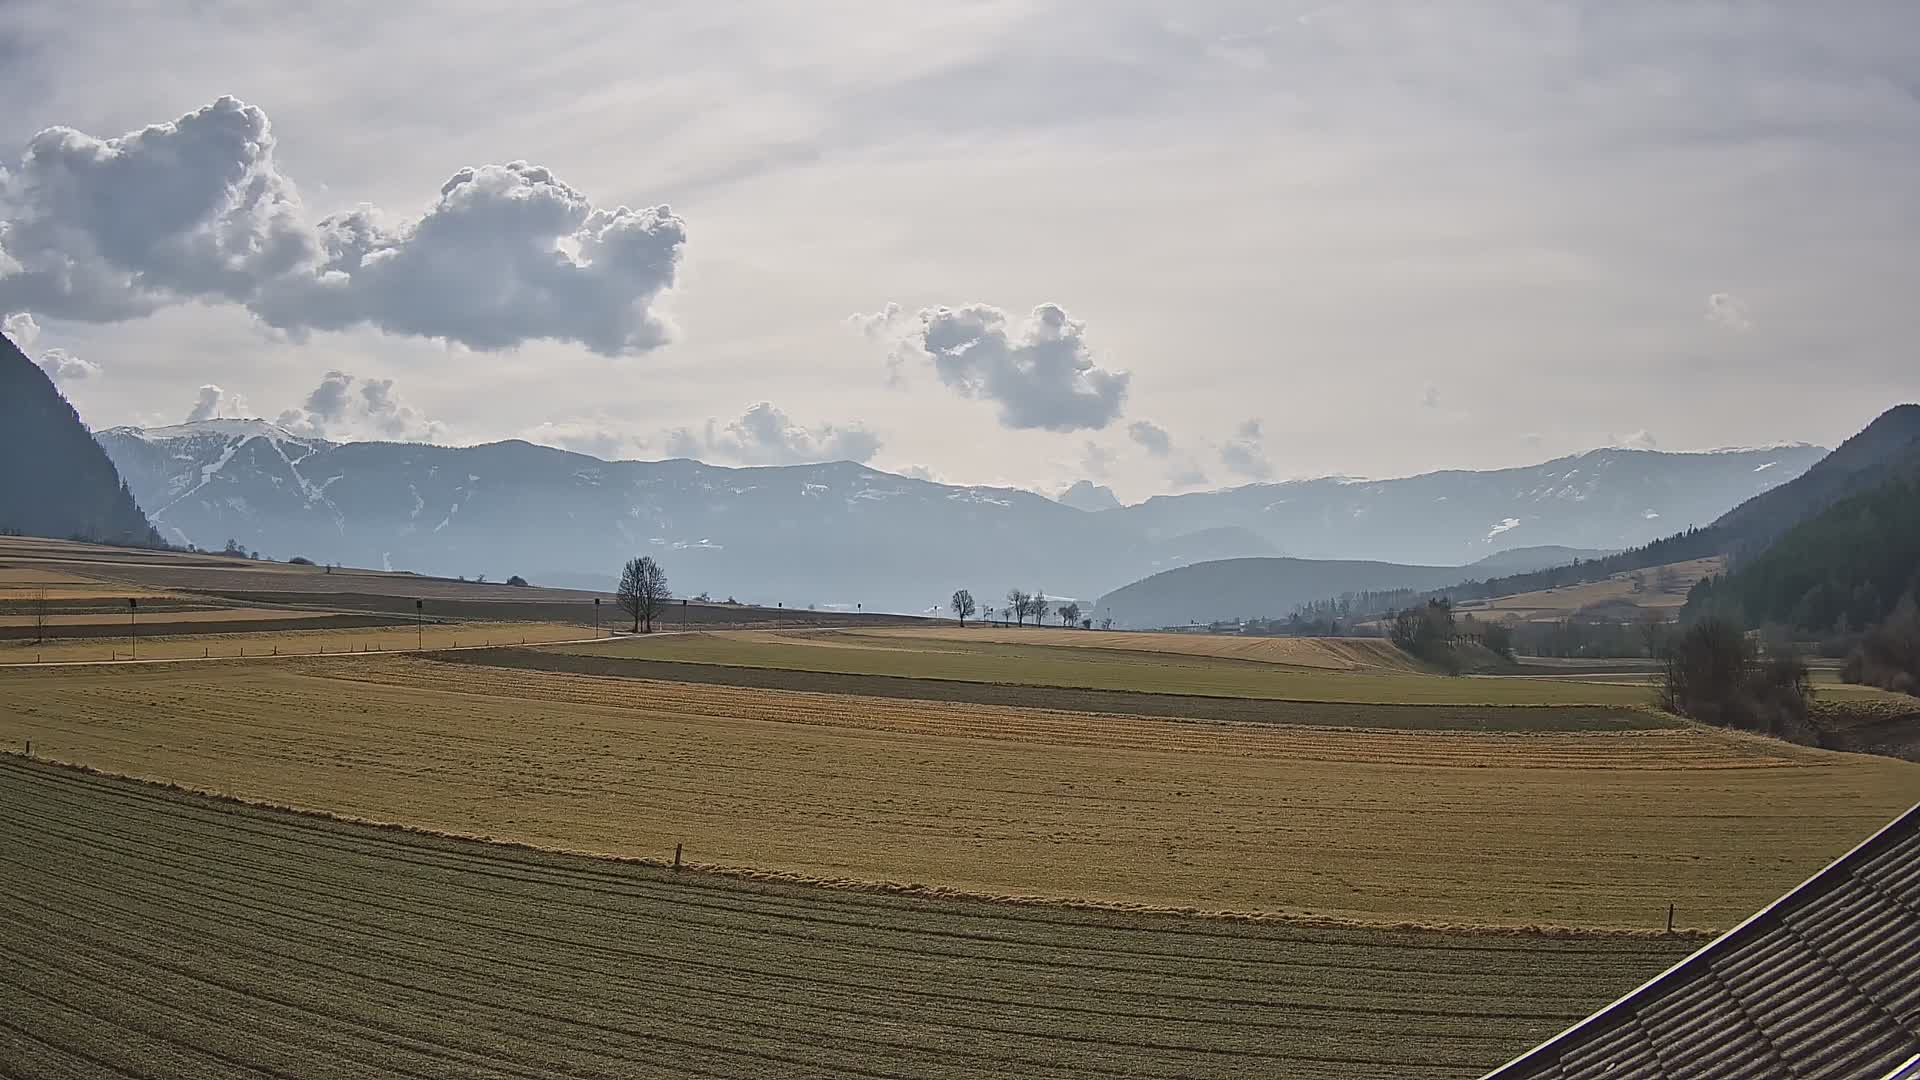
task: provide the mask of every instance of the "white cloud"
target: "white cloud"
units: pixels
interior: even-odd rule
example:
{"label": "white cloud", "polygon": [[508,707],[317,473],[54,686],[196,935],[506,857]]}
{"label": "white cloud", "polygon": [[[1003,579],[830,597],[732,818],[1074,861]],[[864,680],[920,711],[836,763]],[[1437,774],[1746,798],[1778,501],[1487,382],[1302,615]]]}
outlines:
{"label": "white cloud", "polygon": [[47,376],[57,384],[64,385],[97,377],[101,374],[101,367],[97,363],[77,357],[65,350],[54,348],[43,353],[35,362]]}
{"label": "white cloud", "polygon": [[1129,425],[1128,432],[1130,438],[1147,450],[1151,456],[1163,458],[1169,456],[1173,450],[1173,443],[1170,435],[1165,429],[1150,421],[1145,419],[1135,421]]}
{"label": "white cloud", "polygon": [[585,454],[610,461],[635,459],[645,457],[649,448],[645,439],[634,434],[630,425],[601,416],[544,422],[523,432],[520,436],[530,442]]}
{"label": "white cloud", "polygon": [[105,140],[60,126],[36,134],[15,169],[0,176],[0,302],[79,321],[107,322],[144,316],[164,306],[194,301],[242,303],[269,326],[295,333],[372,326],[391,333],[442,339],[481,349],[507,348],[535,339],[570,341],[607,355],[639,353],[665,343],[671,334],[653,305],[675,279],[686,229],[667,207],[602,209],[542,167],[519,161],[458,170],[423,216],[390,224],[378,209],[366,205],[307,224],[298,188],[275,159],[276,141],[266,113],[229,96],[176,120]]}
{"label": "white cloud", "polygon": [[1723,328],[1738,332],[1748,332],[1754,327],[1749,310],[1743,301],[1728,292],[1715,292],[1708,297],[1706,315],[1708,321]]}
{"label": "white cloud", "polygon": [[244,396],[230,392],[215,384],[204,384],[199,389],[197,397],[184,419],[189,423],[211,419],[242,418],[250,416]]}
{"label": "white cloud", "polygon": [[1266,455],[1262,425],[1258,419],[1247,419],[1220,448],[1220,461],[1230,472],[1256,480],[1264,480],[1272,476],[1273,469]]}
{"label": "white cloud", "polygon": [[338,370],[328,371],[307,397],[302,407],[281,412],[276,422],[294,433],[342,441],[436,441],[445,437],[445,426],[405,401],[395,389],[393,379],[363,379]]}
{"label": "white cloud", "polygon": [[878,436],[864,427],[824,424],[809,428],[794,423],[782,410],[763,400],[723,427],[710,418],[700,432],[683,426],[666,434],[665,442],[667,455],[745,465],[783,465],[845,460],[864,463],[871,460],[882,446]]}
{"label": "white cloud", "polygon": [[251,306],[266,323],[285,330],[338,330],[365,324],[393,333],[452,340],[480,350],[512,347],[534,338],[577,342],[605,356],[644,352],[669,341],[670,328],[653,308],[661,293],[673,284],[685,235],[684,223],[666,207],[600,209],[543,167],[518,161],[461,170],[443,186],[438,200],[421,218],[388,227],[376,209],[364,207],[322,220],[317,227],[324,259],[266,282]]}
{"label": "white cloud", "polygon": [[[83,359],[64,349],[54,348],[46,350],[34,362],[52,381],[63,388],[73,383],[98,377],[102,370],[99,364]],[[41,328],[29,312],[17,312],[6,316],[1,325],[7,335],[22,352],[31,356],[31,349],[41,336]]]}
{"label": "white cloud", "polygon": [[29,351],[39,337],[40,328],[30,312],[17,312],[6,316],[3,323],[5,334],[24,352]]}
{"label": "white cloud", "polygon": [[1610,445],[1621,448],[1648,450],[1658,449],[1658,442],[1652,434],[1643,428],[1628,433],[1609,436]]}
{"label": "white cloud", "polygon": [[1422,393],[1422,406],[1428,409],[1437,409],[1440,404],[1440,393],[1438,387],[1431,383],[1427,383],[1424,387]]}
{"label": "white cloud", "polygon": [[1084,337],[1085,327],[1056,304],[1041,304],[1022,325],[1012,326],[1005,311],[983,304],[922,309],[909,323],[891,303],[877,315],[852,317],[869,335],[908,323],[902,345],[932,365],[942,382],[965,397],[990,399],[999,405],[999,422],[1009,429],[1040,429],[1063,432],[1104,428],[1121,414],[1131,375],[1098,367]]}

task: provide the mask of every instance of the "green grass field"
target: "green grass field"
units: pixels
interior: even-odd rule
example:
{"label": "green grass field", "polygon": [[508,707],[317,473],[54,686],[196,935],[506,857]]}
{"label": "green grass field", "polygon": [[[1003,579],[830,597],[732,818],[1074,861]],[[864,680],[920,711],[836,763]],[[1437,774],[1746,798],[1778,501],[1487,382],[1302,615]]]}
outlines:
{"label": "green grass field", "polygon": [[1646,705],[1652,700],[1647,687],[1563,680],[1436,676],[1405,672],[1309,670],[1262,662],[1209,656],[956,640],[951,631],[918,639],[902,634],[865,634],[844,631],[800,634],[764,633],[676,634],[555,648],[582,655],[637,658],[789,670],[1002,684],[1305,701],[1455,705]]}
{"label": "green grass field", "polygon": [[459,841],[249,807],[0,756],[0,1073],[44,1080],[122,1076],[161,1080],[235,1076],[362,1078],[702,1077],[1047,1078],[1117,1077],[1466,1078],[1485,1071],[1642,981],[1698,944],[1689,938],[1582,938],[1343,930],[911,898],[752,882]]}

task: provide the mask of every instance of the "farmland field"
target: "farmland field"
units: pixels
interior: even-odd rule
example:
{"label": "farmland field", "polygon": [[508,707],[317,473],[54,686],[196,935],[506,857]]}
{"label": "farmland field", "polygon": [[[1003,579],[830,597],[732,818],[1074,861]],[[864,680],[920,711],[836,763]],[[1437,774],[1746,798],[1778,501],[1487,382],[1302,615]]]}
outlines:
{"label": "farmland field", "polygon": [[1432,705],[1365,703],[1178,694],[946,680],[642,659],[618,655],[620,649],[586,648],[568,650],[532,647],[465,651],[435,657],[446,662],[531,670],[905,700],[995,705],[1016,708],[1277,724],[1443,731],[1608,731],[1676,727],[1680,723],[1664,713],[1616,706]]}
{"label": "farmland field", "polygon": [[[169,621],[147,627],[136,642],[123,634],[107,637],[52,638],[41,644],[26,636],[0,637],[0,665],[115,660],[137,655],[140,659],[180,659],[382,651],[454,648],[576,640],[592,632],[576,626],[533,623],[427,623],[418,632],[412,623],[385,616],[282,614],[295,616],[278,625],[262,628],[243,621],[175,622],[176,615],[155,616]],[[325,629],[300,629],[317,623]]]}
{"label": "farmland field", "polygon": [[234,805],[2,756],[0,769],[0,1071],[46,1080],[117,1075],[173,1080],[238,1075],[385,1077],[890,1077],[912,1080],[988,1077],[1401,1077],[1418,1080],[1476,1076],[1660,970],[1698,943],[1686,938],[1582,938],[1335,929],[877,895],[748,881],[491,846]]}
{"label": "farmland field", "polygon": [[1900,761],[1814,751],[1706,729],[1540,734],[1369,731],[1173,720],[592,677],[371,657],[242,664],[0,671],[0,738],[53,759],[275,803],[566,850],[662,858],[683,842],[690,861],[837,882],[951,889],[971,894],[1103,901],[1163,908],[1261,912],[1390,923],[1650,927],[1676,902],[1682,925],[1723,928],[1783,891],[1911,803],[1920,791],[1920,768]]}
{"label": "farmland field", "polygon": [[[958,630],[920,631],[911,630],[794,632],[757,631],[686,634],[563,647],[579,654],[859,675],[1161,693],[1331,702],[1484,705],[1645,705],[1652,699],[1645,687],[1559,679],[1455,678],[1373,668],[1338,670],[1191,652],[1018,643],[999,640],[1000,631],[985,629],[978,640],[957,636]],[[1177,635],[1142,635],[1080,631],[1091,637],[1187,640]],[[1041,641],[1052,631],[1034,631]]]}

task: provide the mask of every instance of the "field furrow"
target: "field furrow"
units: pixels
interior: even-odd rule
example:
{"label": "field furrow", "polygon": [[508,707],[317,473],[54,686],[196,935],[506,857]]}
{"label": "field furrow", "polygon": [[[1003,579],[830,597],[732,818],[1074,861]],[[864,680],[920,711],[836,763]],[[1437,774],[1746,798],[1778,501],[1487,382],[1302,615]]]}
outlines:
{"label": "field furrow", "polygon": [[1692,944],[1685,939],[1544,937],[1320,928],[877,895],[748,881],[478,844],[241,806],[5,757],[0,769],[0,1067],[42,1076],[488,1077],[851,1076],[912,1080],[999,1076],[1286,1077],[1469,1077],[1663,966]]}
{"label": "field furrow", "polygon": [[558,850],[670,860],[677,844],[693,864],[869,888],[1430,925],[1660,927],[1672,902],[1683,926],[1725,926],[1785,890],[1920,795],[1920,768],[1902,762],[1829,753],[1698,728],[1588,732],[1433,732],[1183,720],[570,675],[396,658],[335,659],[296,663],[0,672],[0,737],[51,758],[243,798]]}

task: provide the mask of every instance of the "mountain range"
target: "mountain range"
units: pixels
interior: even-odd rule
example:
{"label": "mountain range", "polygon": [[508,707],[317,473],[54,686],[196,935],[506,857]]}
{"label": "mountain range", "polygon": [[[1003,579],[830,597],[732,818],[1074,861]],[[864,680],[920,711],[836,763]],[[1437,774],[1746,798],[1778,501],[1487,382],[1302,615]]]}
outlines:
{"label": "mountain range", "polygon": [[1440,472],[1388,481],[1312,480],[1165,497],[1090,512],[1019,488],[935,484],[847,462],[732,469],[688,460],[612,462],[519,441],[456,448],[396,443],[333,443],[253,420],[218,420],[161,428],[113,428],[96,436],[166,540],[218,549],[228,541],[275,556],[500,579],[515,573],[546,584],[606,588],[625,557],[652,552],[665,563],[676,591],[790,604],[926,611],[959,586],[991,599],[1014,585],[1083,600],[1162,570],[1210,560],[1252,556],[1337,556],[1457,567],[1515,547],[1619,548],[1644,541],[1691,521],[1709,521],[1738,502],[1802,472],[1825,451],[1803,445],[1695,454],[1609,449],[1518,469]]}

